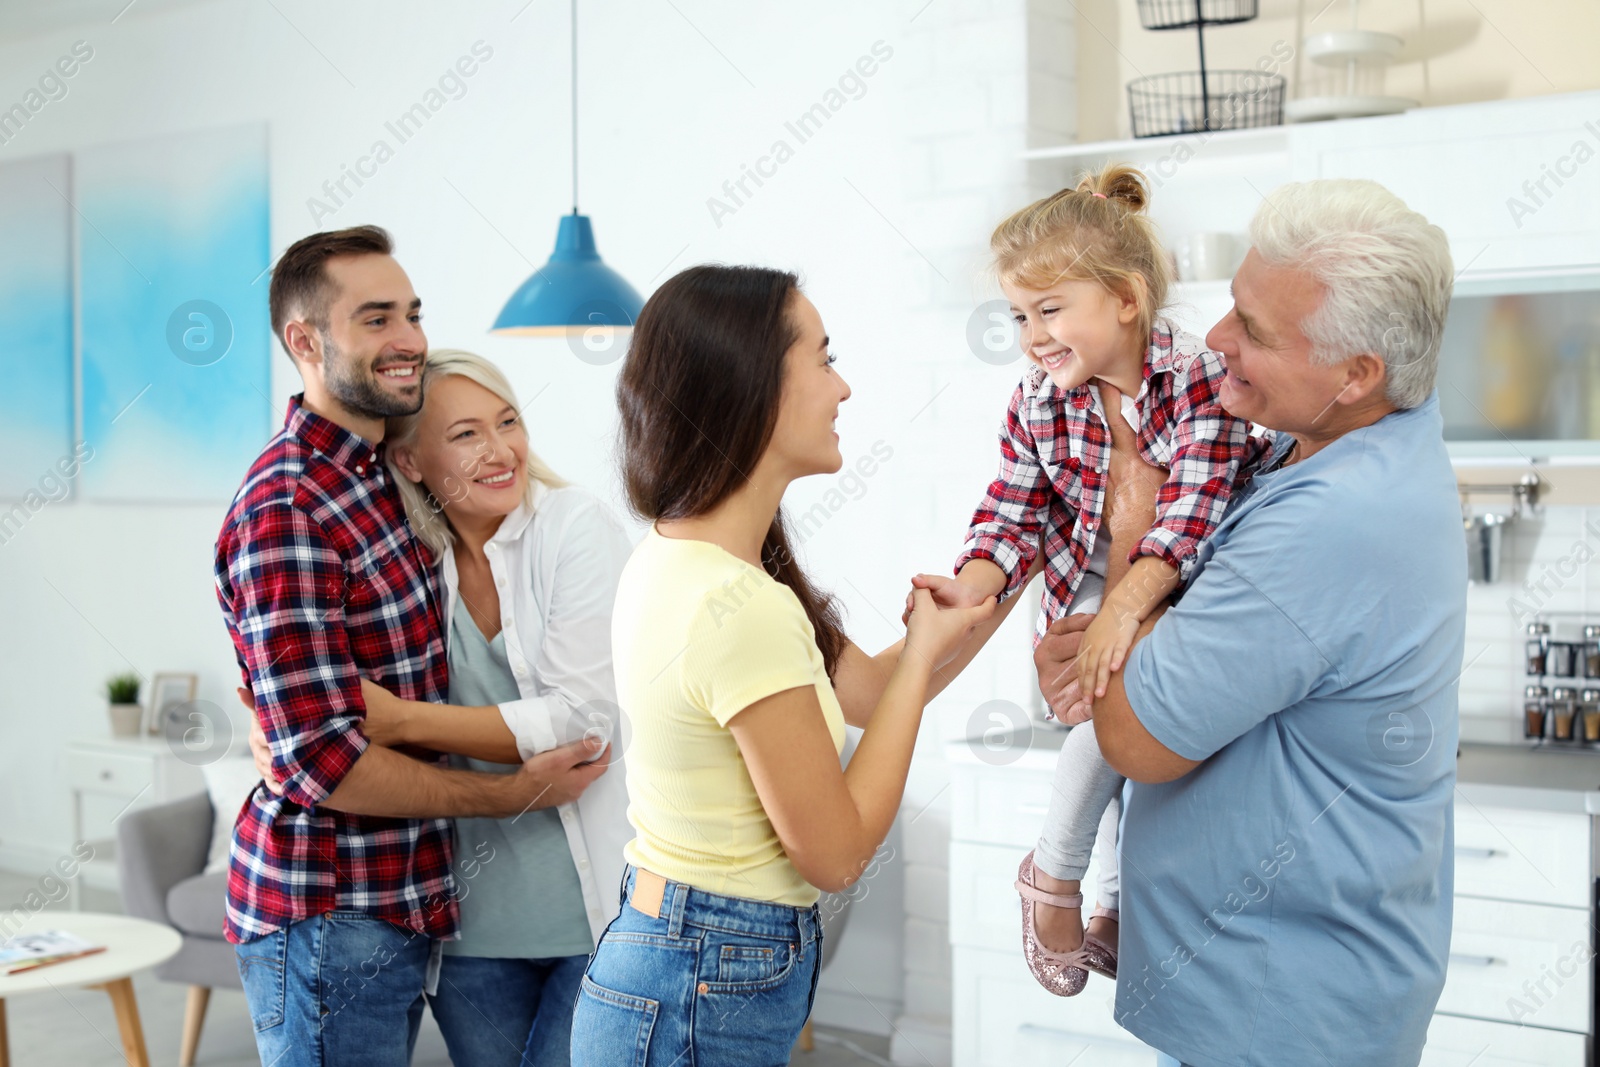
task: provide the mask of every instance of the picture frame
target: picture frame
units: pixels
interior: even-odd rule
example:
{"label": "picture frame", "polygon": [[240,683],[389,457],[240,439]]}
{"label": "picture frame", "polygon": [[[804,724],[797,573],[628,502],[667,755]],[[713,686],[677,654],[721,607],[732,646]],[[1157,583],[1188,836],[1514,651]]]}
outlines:
{"label": "picture frame", "polygon": [[161,735],[164,731],[166,714],[171,708],[189,703],[195,699],[198,686],[198,675],[194,673],[161,672],[153,675],[150,687],[150,697],[146,717],[145,733],[152,735]]}

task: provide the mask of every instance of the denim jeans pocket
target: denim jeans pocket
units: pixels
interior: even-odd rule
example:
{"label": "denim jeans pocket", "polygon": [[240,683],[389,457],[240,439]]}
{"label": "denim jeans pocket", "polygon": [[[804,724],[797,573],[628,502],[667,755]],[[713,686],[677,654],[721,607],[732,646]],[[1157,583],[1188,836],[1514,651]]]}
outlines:
{"label": "denim jeans pocket", "polygon": [[707,936],[703,952],[705,965],[715,960],[715,979],[706,983],[706,993],[751,993],[775,988],[785,983],[793,974],[798,955],[798,946],[790,942],[751,935],[718,934]]}
{"label": "denim jeans pocket", "polygon": [[[618,992],[599,985],[586,976],[582,980],[574,1018],[574,1053],[580,1062],[604,1063],[609,1067],[646,1067],[651,1037],[660,1007],[659,1001]],[[583,1054],[592,1051],[602,1054],[592,1059]]]}
{"label": "denim jeans pocket", "polygon": [[285,1016],[286,986],[287,931],[279,930],[235,947],[236,962],[256,1032],[260,1032],[282,1024]]}
{"label": "denim jeans pocket", "polygon": [[721,943],[717,947],[717,982],[721,984],[748,986],[782,982],[794,962],[790,943],[776,941],[764,942],[753,940]]}

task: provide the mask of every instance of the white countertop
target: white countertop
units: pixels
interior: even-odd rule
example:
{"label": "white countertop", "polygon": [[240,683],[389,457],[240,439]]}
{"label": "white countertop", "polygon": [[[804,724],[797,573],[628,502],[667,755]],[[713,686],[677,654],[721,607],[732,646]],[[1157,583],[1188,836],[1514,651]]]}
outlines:
{"label": "white countertop", "polygon": [[1551,746],[1530,747],[1465,743],[1460,748],[1457,792],[1475,804],[1600,815],[1600,751],[1559,749]]}

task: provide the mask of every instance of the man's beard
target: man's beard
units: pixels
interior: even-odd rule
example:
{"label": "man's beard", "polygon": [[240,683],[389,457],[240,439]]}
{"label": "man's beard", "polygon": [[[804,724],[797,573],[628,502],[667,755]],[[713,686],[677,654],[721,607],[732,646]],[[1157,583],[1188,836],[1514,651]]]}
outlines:
{"label": "man's beard", "polygon": [[329,393],[353,413],[372,418],[412,415],[419,411],[423,402],[421,383],[425,368],[425,359],[418,360],[414,383],[417,387],[414,398],[391,394],[382,387],[370,365],[343,354],[325,332],[321,337],[323,344],[324,380]]}

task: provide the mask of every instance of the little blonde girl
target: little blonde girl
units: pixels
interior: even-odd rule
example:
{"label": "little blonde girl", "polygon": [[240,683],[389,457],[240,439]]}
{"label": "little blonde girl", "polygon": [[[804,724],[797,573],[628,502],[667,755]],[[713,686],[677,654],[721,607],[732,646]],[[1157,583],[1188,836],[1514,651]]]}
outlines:
{"label": "little blonde girl", "polygon": [[[1046,586],[1034,643],[1067,614],[1095,612],[1076,663],[1085,699],[1102,694],[1110,672],[1119,669],[1141,623],[1181,585],[1201,541],[1214,531],[1242,469],[1261,456],[1265,441],[1249,437],[1249,425],[1221,410],[1216,393],[1227,372],[1220,356],[1158,315],[1172,278],[1169,260],[1144,209],[1149,199],[1139,170],[1116,164],[1014,214],[997,227],[990,241],[1001,286],[1012,307],[1031,366],[1011,399],[1000,438],[1001,468],[976,511],[952,581],[932,579],[938,597],[962,603],[1013,594],[1023,585],[1036,553],[1043,552]],[[1114,877],[1102,880],[1100,906],[1085,932],[1079,888],[1103,816],[1106,834],[1115,834],[1123,778],[1102,759],[1090,721],[1072,729],[1064,741],[1042,836],[1019,868],[1025,955],[1033,974],[1048,991],[1066,997],[1082,991],[1090,970],[1115,978],[1117,902]],[[1155,523],[1130,550],[1125,575],[1101,524],[1113,447],[1108,418],[1126,420],[1144,462],[1171,471],[1157,495]]]}

